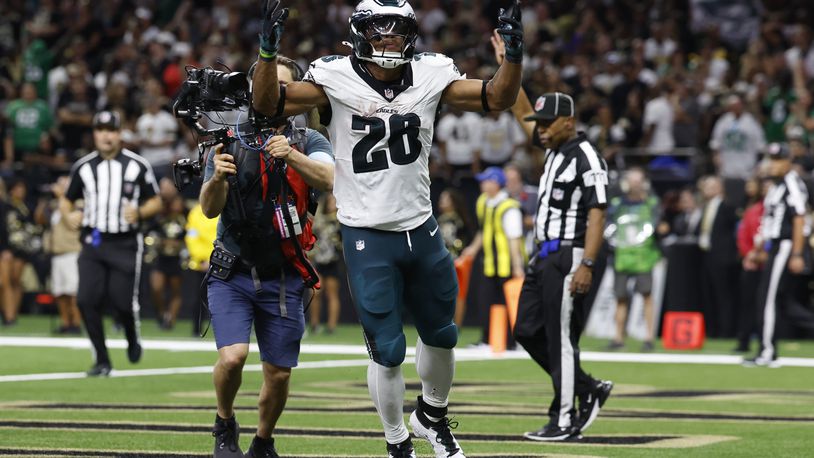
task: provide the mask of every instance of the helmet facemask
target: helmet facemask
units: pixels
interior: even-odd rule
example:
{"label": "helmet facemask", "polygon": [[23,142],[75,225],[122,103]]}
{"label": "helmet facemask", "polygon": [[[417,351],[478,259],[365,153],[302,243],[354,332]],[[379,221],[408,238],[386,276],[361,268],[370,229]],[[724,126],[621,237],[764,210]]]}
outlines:
{"label": "helmet facemask", "polygon": [[415,18],[393,14],[377,14],[360,17],[355,15],[350,20],[351,38],[355,54],[360,59],[372,62],[384,68],[395,68],[408,62],[414,57],[418,28]]}

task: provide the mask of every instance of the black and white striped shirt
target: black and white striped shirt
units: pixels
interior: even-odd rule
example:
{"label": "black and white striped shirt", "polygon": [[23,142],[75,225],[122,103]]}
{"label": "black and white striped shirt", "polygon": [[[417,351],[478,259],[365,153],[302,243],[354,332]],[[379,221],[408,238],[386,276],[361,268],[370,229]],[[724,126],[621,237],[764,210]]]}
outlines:
{"label": "black and white striped shirt", "polygon": [[158,186],[151,166],[145,159],[133,152],[123,148],[114,158],[104,160],[96,150],[76,162],[72,168],[66,198],[72,201],[82,198],[84,202],[84,211],[82,225],[83,229],[96,229],[100,232],[112,234],[133,232],[137,230],[137,224],[128,224],[124,216],[124,206],[136,204],[140,205],[145,201],[158,194]]}
{"label": "black and white striped shirt", "polygon": [[587,222],[588,210],[595,207],[604,208],[608,204],[607,189],[608,181],[607,166],[604,160],[586,138],[585,133],[579,133],[576,137],[566,142],[557,150],[547,149],[545,155],[544,170],[539,185],[537,214],[535,218],[535,236],[538,241],[557,240],[573,241],[578,246],[584,245]]}
{"label": "black and white striped shirt", "polygon": [[808,200],[808,193],[805,184],[796,171],[792,170],[784,176],[783,180],[772,185],[764,199],[764,211],[761,221],[761,228],[760,233],[763,240],[775,240],[792,239],[793,221],[796,216],[806,216],[806,204]]}

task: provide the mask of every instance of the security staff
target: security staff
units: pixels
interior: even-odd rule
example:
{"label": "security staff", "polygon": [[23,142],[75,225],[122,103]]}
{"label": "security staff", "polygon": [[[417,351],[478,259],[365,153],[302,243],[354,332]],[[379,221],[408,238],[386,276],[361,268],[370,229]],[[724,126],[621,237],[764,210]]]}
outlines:
{"label": "security staff", "polygon": [[[117,321],[123,326],[128,343],[127,356],[131,363],[137,363],[141,357],[139,309],[139,291],[143,246],[142,235],[139,231],[139,222],[155,215],[161,208],[161,202],[152,168],[146,160],[121,146],[121,120],[118,112],[102,111],[93,117],[93,133],[96,150],[76,162],[71,170],[69,187],[60,202],[60,212],[72,228],[80,228],[82,247],[78,260],[79,278],[77,301],[85,326],[94,348],[96,361],[87,376],[108,376],[111,370],[111,362],[106,348],[102,316],[104,306],[108,299],[117,317]],[[84,211],[75,210],[74,203],[79,199],[84,199]]]}
{"label": "security staff", "polygon": [[[576,133],[574,102],[571,96],[559,92],[542,95],[536,102],[533,113],[525,95],[521,94],[513,110],[531,138],[536,133],[537,139],[545,149],[544,171],[540,181],[534,231],[537,249],[528,266],[519,301],[515,338],[552,378],[555,395],[548,412],[550,421],[538,431],[524,433],[527,439],[542,441],[561,441],[577,436],[592,423],[611,391],[612,383],[594,379],[581,369],[578,344],[588,311],[587,296],[594,280],[593,268],[601,247],[607,202],[607,164],[582,133]],[[579,415],[576,410],[575,397],[580,399]]]}
{"label": "security staff", "polygon": [[[479,198],[476,206],[479,229],[472,243],[463,251],[463,255],[474,257],[480,250],[482,254],[482,271],[483,279],[478,286],[477,291],[478,306],[482,328],[481,344],[488,344],[490,334],[490,307],[496,304],[506,304],[504,285],[511,277],[522,278],[525,270],[526,254],[523,245],[523,220],[519,202],[509,196],[505,190],[506,178],[502,168],[494,166],[486,169],[476,176],[483,192]],[[513,347],[513,342],[509,341],[509,347]]]}
{"label": "security staff", "polygon": [[757,264],[765,262],[758,290],[758,304],[762,311],[759,317],[762,331],[760,351],[755,357],[744,359],[743,364],[747,366],[777,366],[777,342],[775,331],[778,306],[788,315],[796,326],[814,329],[814,314],[797,297],[802,285],[800,276],[806,270],[806,237],[810,231],[806,218],[808,194],[805,184],[793,168],[788,145],[773,143],[767,147],[767,155],[770,160],[769,175],[775,181],[764,198],[764,210],[758,239],[753,249],[747,256],[747,262]]}

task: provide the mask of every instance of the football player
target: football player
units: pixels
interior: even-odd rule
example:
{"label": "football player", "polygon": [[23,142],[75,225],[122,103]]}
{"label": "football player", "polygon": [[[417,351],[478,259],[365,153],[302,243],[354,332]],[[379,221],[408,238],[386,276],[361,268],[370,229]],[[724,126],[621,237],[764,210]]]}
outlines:
{"label": "football player", "polygon": [[506,58],[491,81],[466,79],[448,57],[433,53],[416,54],[418,27],[413,9],[406,0],[362,0],[350,18],[351,56],[327,56],[312,63],[303,81],[281,86],[277,81],[275,62],[287,10],[277,8],[279,1],[268,1],[264,10],[253,99],[254,109],[269,116],[294,115],[316,107],[331,113],[328,129],[336,158],[334,193],[336,198],[350,286],[371,358],[367,376],[370,394],[381,418],[390,458],[416,456],[402,414],[405,387],[400,367],[405,357],[406,345],[402,322],[402,309],[407,308],[415,319],[419,337],[416,347],[416,364],[423,390],[409,421],[415,435],[429,440],[437,457],[461,458],[465,456],[451,431],[446,409],[455,366],[453,350],[459,333],[453,321],[458,287],[454,267],[432,214],[428,162],[436,113],[441,103],[466,111],[506,110],[514,104],[521,82],[523,36],[518,2],[500,12],[498,32],[506,44]]}

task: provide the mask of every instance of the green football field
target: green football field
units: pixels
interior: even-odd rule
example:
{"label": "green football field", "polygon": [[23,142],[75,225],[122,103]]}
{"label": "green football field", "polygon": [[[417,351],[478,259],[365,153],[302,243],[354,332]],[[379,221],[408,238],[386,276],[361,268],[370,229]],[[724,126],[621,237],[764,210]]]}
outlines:
{"label": "green football field", "polygon": [[[789,364],[779,368],[743,368],[729,351],[734,341],[708,341],[703,351],[688,353],[660,351],[647,355],[602,352],[605,341],[584,339],[585,368],[594,376],[615,381],[614,391],[598,419],[582,439],[556,445],[524,441],[522,432],[539,428],[552,393],[548,376],[520,352],[496,359],[487,352],[461,351],[449,411],[459,425],[455,433],[469,457],[540,457],[544,456],[669,457],[793,457],[814,456],[814,342],[782,342],[780,352]],[[0,328],[0,456],[89,456],[110,457],[211,456],[211,430],[215,407],[210,368],[217,358],[211,333],[204,340],[189,338],[189,323],[182,323],[172,332],[159,331],[153,322],[144,322],[145,354],[139,365],[128,364],[123,348],[111,348],[115,376],[93,380],[80,376],[92,363],[85,338],[53,338],[48,318],[23,317],[15,328]],[[305,338],[301,366],[293,372],[290,400],[275,435],[280,453],[285,457],[381,457],[385,455],[379,420],[368,397],[365,380],[366,358],[357,326],[344,326],[331,336],[322,334]],[[249,446],[256,423],[256,401],[261,379],[258,353],[251,353],[236,404],[243,448]],[[403,367],[407,386],[405,413],[409,415],[420,387],[411,358]],[[478,330],[464,329],[460,340],[463,345],[476,339]],[[416,439],[418,456],[431,457],[429,444]],[[110,331],[111,346],[121,346],[122,334]],[[638,342],[629,342],[629,352],[638,351]],[[416,342],[413,331],[407,341]]]}

